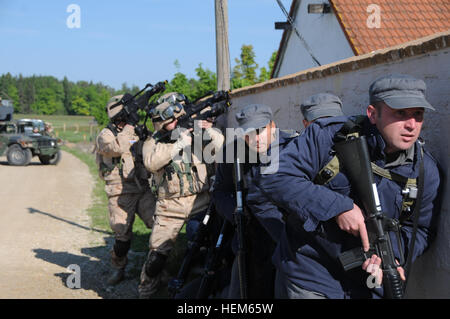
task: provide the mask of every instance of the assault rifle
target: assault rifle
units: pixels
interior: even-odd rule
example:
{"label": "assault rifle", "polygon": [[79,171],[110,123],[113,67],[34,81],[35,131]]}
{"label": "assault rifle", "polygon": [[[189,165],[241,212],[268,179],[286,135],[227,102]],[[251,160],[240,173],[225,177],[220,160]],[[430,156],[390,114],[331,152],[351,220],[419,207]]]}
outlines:
{"label": "assault rifle", "polygon": [[[150,134],[146,124],[150,111],[151,107],[149,103],[150,98],[160,92],[164,91],[167,81],[163,81],[153,85],[149,83],[141,90],[134,95],[127,93],[124,94],[120,101],[111,106],[111,109],[123,104],[123,109],[110,120],[113,122],[125,122],[135,127],[135,132],[139,139],[140,140],[132,145],[130,150],[133,155],[135,164],[135,179],[136,183],[141,190],[144,187],[149,187],[148,180],[149,175],[143,163],[143,156],[142,152],[143,144],[149,135]],[[139,117],[138,110],[141,110],[145,112],[145,118],[143,124],[139,125]],[[112,131],[116,129],[110,124],[108,126]],[[140,95],[143,91],[144,93]]]}
{"label": "assault rifle", "polygon": [[[194,127],[194,121],[199,120],[204,120],[216,117],[226,112],[232,104],[228,91],[217,91],[212,96],[196,104],[192,103],[193,104],[188,103],[184,106],[185,114],[181,116],[177,119],[177,124],[176,128],[180,128],[191,129]],[[166,138],[172,134],[172,130],[163,134],[158,138],[162,139]],[[207,107],[211,107],[211,110],[204,111]]]}
{"label": "assault rifle", "polygon": [[[111,109],[123,105],[123,109],[111,119],[114,122],[118,122],[123,121],[135,127],[135,131],[141,140],[145,140],[148,136],[149,132],[146,126],[146,122],[148,118],[150,110],[149,99],[158,93],[164,91],[167,81],[163,81],[153,85],[149,83],[145,85],[145,87],[134,95],[127,93],[124,94],[120,101],[111,106]],[[141,110],[145,112],[145,119],[143,125],[138,125],[140,118],[137,110]],[[139,94],[145,91],[142,95]]]}
{"label": "assault rifle", "polygon": [[[336,143],[335,148],[340,163],[342,163],[345,171],[354,191],[362,205],[365,216],[365,221],[369,237],[370,247],[369,252],[364,252],[362,248],[353,249],[340,255],[339,259],[346,271],[362,265],[365,260],[375,254],[382,259],[383,285],[385,297],[389,299],[399,299],[403,298],[403,285],[397,267],[403,266],[404,262],[403,252],[398,221],[387,217],[382,211],[376,186],[373,176],[368,148],[365,136],[357,137],[350,138],[345,141]],[[394,231],[397,239],[400,252],[400,264],[396,263],[389,232]]]}
{"label": "assault rifle", "polygon": [[[197,104],[186,105],[185,110],[186,114],[178,118],[178,122],[177,127],[189,128],[193,128],[194,124],[194,120],[204,120],[210,118],[214,118],[226,112],[228,107],[231,106],[231,102],[230,97],[228,91],[219,91],[214,93],[211,97],[206,99],[202,101]],[[205,112],[201,113],[206,107],[211,107],[211,109]]]}
{"label": "assault rifle", "polygon": [[235,220],[238,242],[238,249],[236,258],[238,262],[238,268],[240,287],[240,293],[241,299],[247,299],[247,276],[246,253],[245,230],[246,219],[244,210],[243,199],[244,182],[243,177],[243,173],[239,157],[237,157],[234,164],[235,178],[236,202],[236,206],[234,214],[234,220]]}
{"label": "assault rifle", "polygon": [[227,220],[224,220],[222,224],[220,232],[218,236],[214,247],[212,247],[207,257],[205,268],[196,297],[198,299],[205,299],[212,294],[212,288],[218,272],[222,263],[225,243],[228,236],[229,236],[230,224]]}

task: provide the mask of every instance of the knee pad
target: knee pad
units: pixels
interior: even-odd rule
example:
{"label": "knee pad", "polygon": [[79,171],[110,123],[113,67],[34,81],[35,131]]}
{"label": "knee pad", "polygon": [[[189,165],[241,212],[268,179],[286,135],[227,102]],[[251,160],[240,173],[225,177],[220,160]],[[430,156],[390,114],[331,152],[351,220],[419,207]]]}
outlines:
{"label": "knee pad", "polygon": [[117,257],[122,257],[126,256],[131,245],[131,241],[125,241],[115,240],[114,247],[113,245],[114,253],[115,253]]}
{"label": "knee pad", "polygon": [[145,264],[145,271],[147,275],[148,276],[152,278],[158,275],[164,267],[167,257],[167,256],[156,251],[150,251],[149,255]]}

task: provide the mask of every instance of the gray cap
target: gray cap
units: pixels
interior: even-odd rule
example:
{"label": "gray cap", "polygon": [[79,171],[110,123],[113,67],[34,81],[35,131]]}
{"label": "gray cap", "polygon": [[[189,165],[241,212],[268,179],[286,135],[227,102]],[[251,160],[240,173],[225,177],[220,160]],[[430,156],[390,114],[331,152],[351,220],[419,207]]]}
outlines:
{"label": "gray cap", "polygon": [[432,110],[436,110],[425,100],[426,83],[422,80],[418,79],[408,75],[392,74],[391,75],[383,76],[375,80],[371,85],[369,89],[370,103],[378,102],[381,101],[385,103],[390,107],[394,109],[401,109],[419,107],[427,108]]}
{"label": "gray cap", "polygon": [[269,106],[262,104],[251,104],[244,107],[239,111],[237,112],[235,116],[240,128],[241,128],[245,131],[248,131],[252,129],[258,129],[264,127],[272,121],[273,116],[271,108]]}
{"label": "gray cap", "polygon": [[342,103],[340,99],[336,96],[332,94],[326,93],[321,93],[311,96],[301,104],[301,111],[305,119],[310,122],[322,117],[343,116],[342,107]]}

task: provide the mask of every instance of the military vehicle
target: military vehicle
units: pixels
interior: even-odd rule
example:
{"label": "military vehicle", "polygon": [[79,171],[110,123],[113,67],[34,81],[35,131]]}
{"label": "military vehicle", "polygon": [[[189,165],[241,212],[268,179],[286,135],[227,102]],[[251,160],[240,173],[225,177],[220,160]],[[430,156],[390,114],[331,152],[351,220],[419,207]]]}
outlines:
{"label": "military vehicle", "polygon": [[61,157],[60,149],[58,144],[59,140],[46,133],[43,120],[33,119],[21,119],[16,121],[0,122],[0,156],[6,155],[8,163],[15,166],[24,166],[28,165],[34,156],[38,156],[41,163],[56,165],[59,161]]}
{"label": "military vehicle", "polygon": [[13,104],[11,100],[2,100],[1,96],[0,98],[0,121],[11,121],[13,116],[13,110],[14,112]]}

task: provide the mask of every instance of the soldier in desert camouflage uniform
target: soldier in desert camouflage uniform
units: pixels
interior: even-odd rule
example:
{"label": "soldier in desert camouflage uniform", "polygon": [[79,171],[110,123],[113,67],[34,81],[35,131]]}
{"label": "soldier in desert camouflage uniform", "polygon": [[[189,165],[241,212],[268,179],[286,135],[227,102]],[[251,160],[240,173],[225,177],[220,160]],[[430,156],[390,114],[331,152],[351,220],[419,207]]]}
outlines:
{"label": "soldier in desert camouflage uniform", "polygon": [[[158,106],[153,110],[152,121],[156,132],[144,144],[143,150],[144,166],[153,174],[152,187],[157,197],[154,226],[150,239],[150,250],[141,275],[141,283],[139,287],[140,298],[147,298],[156,293],[159,288],[166,260],[183,225],[189,218],[206,210],[210,201],[209,190],[211,184],[210,178],[215,172],[214,161],[210,165],[202,162],[192,149],[192,138],[190,130],[186,130],[179,135],[178,139],[173,140],[169,132],[173,132],[177,125],[177,119],[184,114],[184,96],[177,93],[167,93],[158,100]],[[224,137],[218,129],[212,127],[212,123],[204,120],[195,122],[203,131],[203,139],[210,141],[203,149],[220,150],[223,144]]]}
{"label": "soldier in desert camouflage uniform", "polygon": [[148,176],[137,176],[131,148],[139,139],[134,130],[136,123],[132,123],[124,116],[123,107],[120,103],[122,95],[112,97],[108,102],[106,108],[110,122],[99,134],[96,140],[96,159],[100,176],[105,182],[105,190],[108,198],[109,218],[110,225],[115,237],[115,242],[111,254],[111,260],[113,272],[107,283],[111,285],[116,284],[123,279],[125,267],[128,261],[127,256],[131,244],[132,234],[132,228],[136,212],[148,228],[152,227],[155,204],[155,200],[149,186]]}

